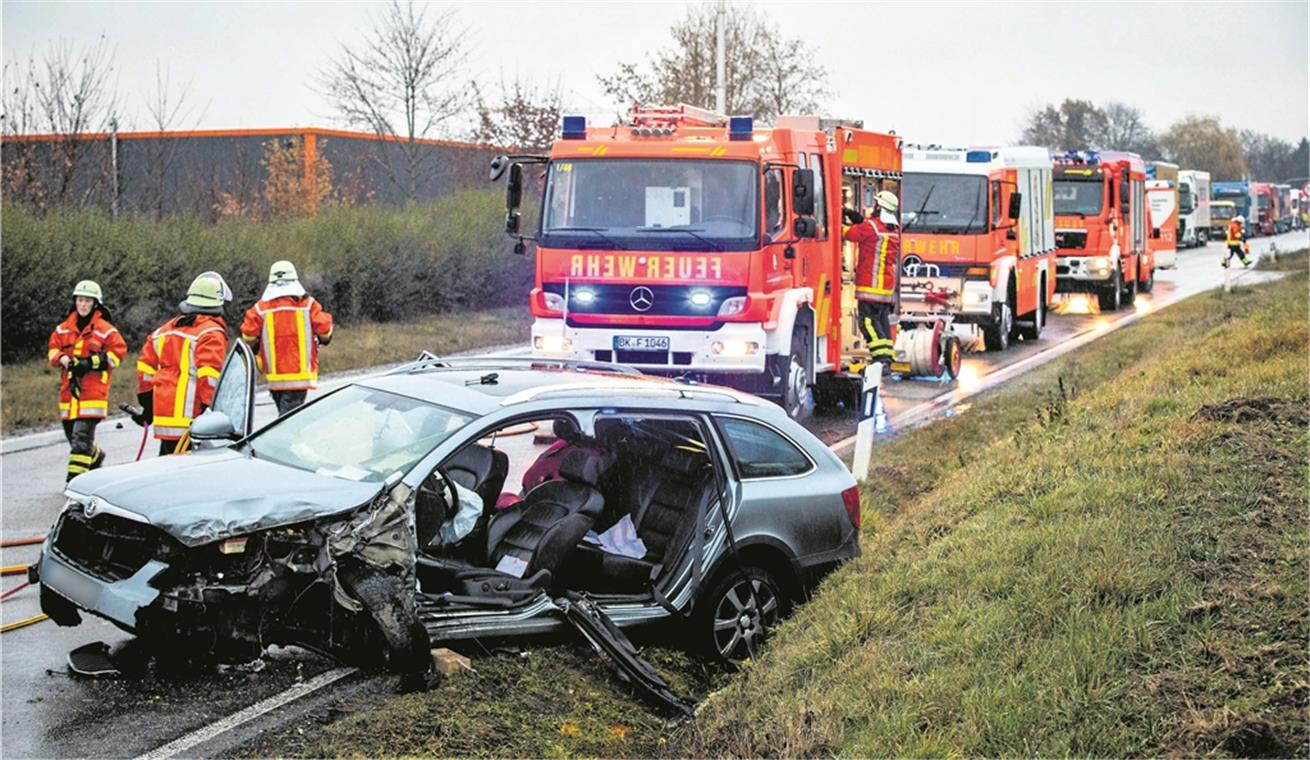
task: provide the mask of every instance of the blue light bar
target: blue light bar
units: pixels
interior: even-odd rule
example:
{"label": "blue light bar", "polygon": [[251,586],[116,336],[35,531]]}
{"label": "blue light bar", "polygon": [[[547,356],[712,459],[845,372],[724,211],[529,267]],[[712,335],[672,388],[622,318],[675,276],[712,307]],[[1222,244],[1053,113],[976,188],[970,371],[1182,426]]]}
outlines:
{"label": "blue light bar", "polygon": [[753,117],[747,116],[734,116],[729,118],[729,136],[730,140],[750,140],[753,135]]}
{"label": "blue light bar", "polygon": [[577,115],[567,115],[562,117],[562,138],[567,140],[578,139],[586,139],[586,120],[585,116]]}
{"label": "blue light bar", "polygon": [[966,153],[966,162],[975,163],[979,162],[984,163],[990,162],[994,156],[990,150],[971,150]]}

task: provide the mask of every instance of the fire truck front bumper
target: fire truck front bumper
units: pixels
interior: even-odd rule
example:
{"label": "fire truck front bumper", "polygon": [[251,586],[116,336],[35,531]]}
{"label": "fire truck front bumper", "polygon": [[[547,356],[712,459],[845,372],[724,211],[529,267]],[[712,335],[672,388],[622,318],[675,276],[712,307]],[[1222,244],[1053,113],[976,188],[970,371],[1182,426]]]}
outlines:
{"label": "fire truck front bumper", "polygon": [[716,330],[694,330],[653,327],[578,327],[566,325],[563,319],[536,319],[532,328],[532,356],[619,363],[654,372],[681,372],[685,371],[763,373],[766,363],[766,334],[760,323],[724,323]]}
{"label": "fire truck front bumper", "polygon": [[1106,256],[1065,256],[1057,258],[1056,271],[1056,290],[1061,293],[1094,291],[1114,277],[1115,265],[1113,258]]}

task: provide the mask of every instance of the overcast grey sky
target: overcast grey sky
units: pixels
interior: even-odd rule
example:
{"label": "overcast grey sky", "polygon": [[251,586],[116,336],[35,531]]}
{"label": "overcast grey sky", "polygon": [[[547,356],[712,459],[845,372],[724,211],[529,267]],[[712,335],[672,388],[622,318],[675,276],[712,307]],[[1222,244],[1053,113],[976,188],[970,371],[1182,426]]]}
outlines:
{"label": "overcast grey sky", "polygon": [[[870,129],[894,129],[914,142],[1001,143],[1015,139],[1028,110],[1066,97],[1122,101],[1141,108],[1152,128],[1161,129],[1187,114],[1213,114],[1229,125],[1263,131],[1293,142],[1307,134],[1308,2],[1102,3],[756,2],[790,34],[804,36],[832,76],[831,115],[863,119]],[[3,0],[3,58],[23,58],[57,40],[82,44],[104,35],[115,48],[124,127],[146,128],[144,102],[153,90],[156,60],[169,67],[174,84],[189,82],[199,128],[243,128],[335,125],[329,108],[311,86],[315,73],[344,43],[358,39],[377,9],[367,2],[67,2]],[[490,82],[515,72],[560,79],[569,111],[611,116],[618,105],[605,98],[596,78],[666,42],[668,26],[683,14],[685,2],[492,2],[456,4],[473,37],[467,78]]]}

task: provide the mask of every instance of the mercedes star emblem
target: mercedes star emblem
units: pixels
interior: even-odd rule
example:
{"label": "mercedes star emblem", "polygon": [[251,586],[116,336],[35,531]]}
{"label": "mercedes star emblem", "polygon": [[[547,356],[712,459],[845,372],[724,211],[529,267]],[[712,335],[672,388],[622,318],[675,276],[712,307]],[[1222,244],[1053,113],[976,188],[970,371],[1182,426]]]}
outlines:
{"label": "mercedes star emblem", "polygon": [[653,291],[649,288],[645,286],[639,286],[634,288],[630,293],[629,301],[633,309],[640,312],[644,312],[648,310],[653,306],[654,296]]}

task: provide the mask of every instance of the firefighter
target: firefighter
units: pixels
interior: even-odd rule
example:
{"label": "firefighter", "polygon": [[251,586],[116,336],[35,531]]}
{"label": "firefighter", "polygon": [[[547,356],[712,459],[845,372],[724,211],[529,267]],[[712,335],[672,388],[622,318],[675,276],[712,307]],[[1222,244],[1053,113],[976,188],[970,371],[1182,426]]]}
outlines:
{"label": "firefighter", "polygon": [[186,299],[178,305],[181,314],[165,322],[146,339],[138,363],[138,397],[142,406],[144,422],[155,426],[155,438],[160,441],[160,455],[172,454],[194,418],[211,404],[227,349],[227,330],[223,315],[223,305],[231,299],[231,293],[221,276],[214,272],[207,272],[196,277],[187,290]]}
{"label": "firefighter", "polygon": [[259,367],[265,372],[270,392],[280,416],[304,404],[307,391],[316,387],[318,370],[318,347],[329,343],[333,334],[332,316],[301,286],[295,267],[289,261],[278,261],[272,265],[267,286],[260,300],[247,310],[241,328],[241,336],[256,354]]}
{"label": "firefighter", "polygon": [[99,467],[105,462],[105,453],[94,441],[96,424],[107,416],[111,372],[121,364],[127,352],[126,341],[110,321],[110,311],[104,306],[102,288],[94,281],[82,280],[73,288],[73,304],[68,317],[55,328],[50,337],[48,347],[48,362],[61,370],[59,405],[60,417],[70,448],[65,480]]}
{"label": "firefighter", "polygon": [[899,265],[899,230],[897,219],[898,199],[894,193],[883,189],[875,195],[876,206],[867,210],[863,215],[851,209],[844,210],[844,217],[851,225],[844,234],[844,239],[856,243],[858,250],[855,278],[859,324],[871,353],[871,360],[890,364],[894,357],[890,318],[895,305],[896,284]]}
{"label": "firefighter", "polygon": [[1244,218],[1240,215],[1235,215],[1228,225],[1226,232],[1226,241],[1227,249],[1221,265],[1225,268],[1229,268],[1231,259],[1235,254],[1240,259],[1244,266],[1248,266],[1252,263],[1248,258],[1249,249],[1244,228]]}

